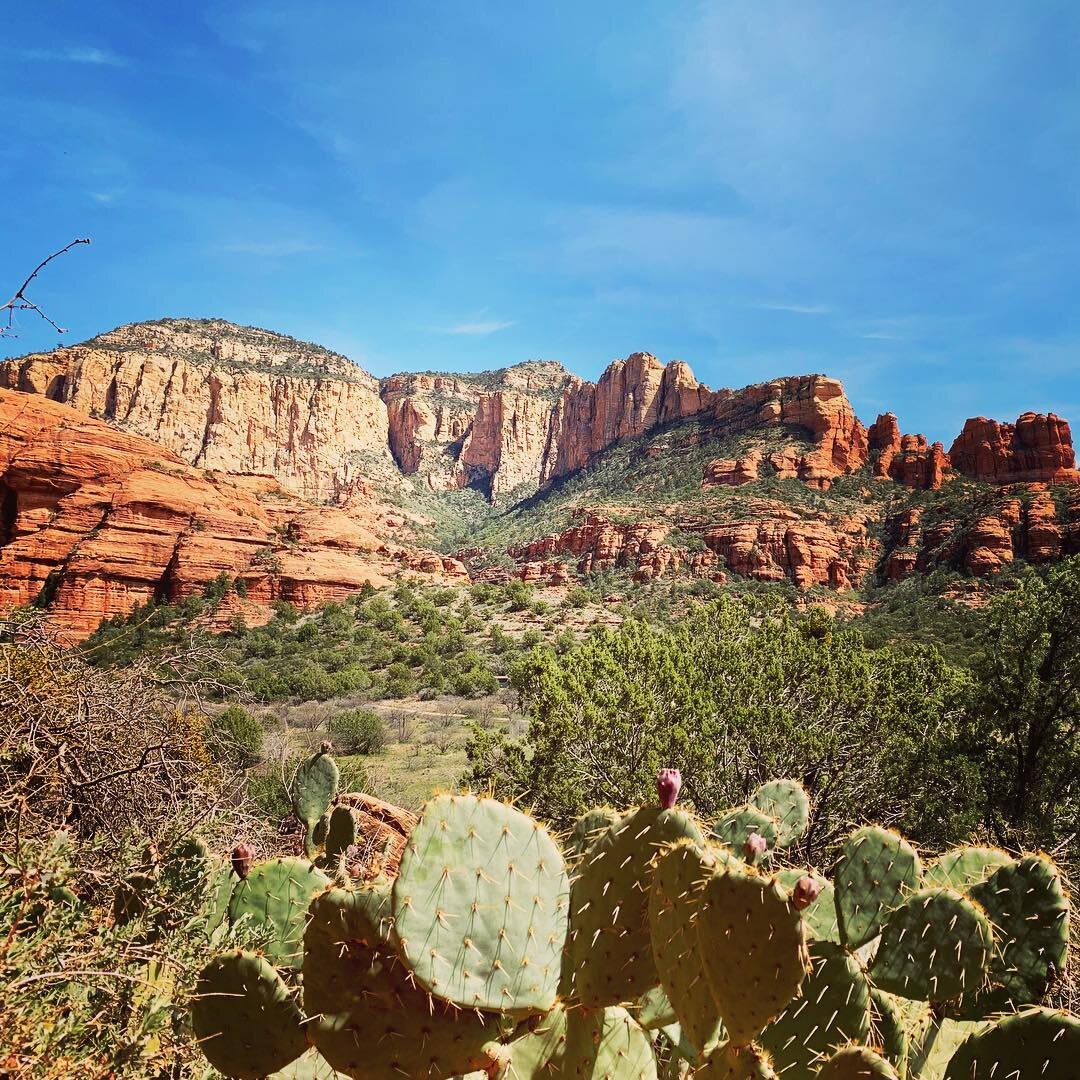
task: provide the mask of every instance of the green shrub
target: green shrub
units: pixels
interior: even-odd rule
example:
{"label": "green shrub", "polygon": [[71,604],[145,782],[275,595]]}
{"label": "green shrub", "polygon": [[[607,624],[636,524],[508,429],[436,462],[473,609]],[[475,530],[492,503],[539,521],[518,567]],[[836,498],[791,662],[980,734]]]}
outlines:
{"label": "green shrub", "polygon": [[335,747],[342,753],[352,755],[378,753],[386,744],[386,731],[384,721],[371,710],[357,709],[338,713],[329,722],[330,735]]}
{"label": "green shrub", "polygon": [[252,715],[239,705],[233,704],[209,718],[207,725],[207,745],[215,760],[232,763],[247,768],[260,760],[263,746],[263,728]]}

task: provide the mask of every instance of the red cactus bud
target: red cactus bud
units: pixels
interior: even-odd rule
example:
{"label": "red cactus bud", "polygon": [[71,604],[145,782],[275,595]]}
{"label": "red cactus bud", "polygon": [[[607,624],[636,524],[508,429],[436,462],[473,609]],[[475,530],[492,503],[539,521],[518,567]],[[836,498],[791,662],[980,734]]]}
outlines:
{"label": "red cactus bud", "polygon": [[245,879],[249,874],[256,856],[254,846],[242,842],[234,847],[231,858],[233,870],[240,879]]}
{"label": "red cactus bud", "polygon": [[801,910],[811,905],[820,895],[822,887],[820,883],[808,875],[804,875],[796,882],[791,895],[791,903],[796,909]]}
{"label": "red cactus bud", "polygon": [[664,809],[670,809],[675,805],[682,785],[681,773],[678,769],[670,768],[664,768],[659,771],[656,783],[659,802]]}
{"label": "red cactus bud", "polygon": [[744,858],[749,862],[753,862],[765,854],[768,846],[766,839],[757,832],[753,832],[749,834],[743,846],[743,850]]}

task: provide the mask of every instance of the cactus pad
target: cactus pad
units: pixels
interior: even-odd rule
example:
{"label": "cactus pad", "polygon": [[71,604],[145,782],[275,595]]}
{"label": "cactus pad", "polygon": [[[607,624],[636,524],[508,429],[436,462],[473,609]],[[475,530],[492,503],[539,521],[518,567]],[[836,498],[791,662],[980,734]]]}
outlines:
{"label": "cactus pad", "polygon": [[790,893],[802,876],[809,876],[819,885],[821,890],[817,898],[807,907],[803,909],[801,913],[808,936],[818,940],[840,941],[833,884],[813,870],[785,869],[778,872],[776,877],[786,890]]}
{"label": "cactus pad", "polygon": [[777,1075],[767,1055],[760,1048],[753,1046],[738,1048],[724,1045],[713,1052],[704,1064],[693,1073],[695,1080],[777,1080]]}
{"label": "cactus pad", "polygon": [[1080,1064],[1080,1020],[1070,1014],[1037,1008],[1004,1017],[986,1029],[968,1037],[952,1057],[945,1073],[945,1080],[1028,1080],[1076,1080]]}
{"label": "cactus pad", "polygon": [[645,806],[611,826],[596,839],[587,856],[577,868],[571,899],[570,928],[566,964],[569,985],[563,988],[575,994],[584,1005],[595,1008],[633,1000],[658,984],[659,978],[652,956],[647,911],[654,861],[663,847],[682,838],[701,844],[705,841],[695,821],[680,810]]}
{"label": "cactus pad", "polygon": [[750,797],[749,804],[777,821],[776,847],[786,847],[805,834],[809,825],[810,805],[809,797],[802,785],[795,781],[781,779],[762,784]]}
{"label": "cactus pad", "polygon": [[657,861],[649,896],[648,913],[652,954],[661,983],[679,1021],[683,1037],[692,1045],[699,1056],[706,1055],[720,1041],[722,1030],[719,1009],[710,991],[704,967],[704,957],[699,950],[695,922],[704,887],[716,864],[711,855],[692,842],[682,841],[666,851]]}
{"label": "cactus pad", "polygon": [[499,1035],[497,1020],[435,1000],[419,988],[395,953],[381,941],[369,918],[370,907],[352,890],[328,889],[313,899],[305,940],[303,978],[305,1008],[310,1017],[309,1036],[324,1058],[337,1070],[359,1080],[383,1076],[437,1080],[492,1064],[484,1046]]}
{"label": "cactus pad", "polygon": [[394,924],[401,953],[421,985],[435,995],[464,1007],[498,1010],[513,1015],[547,1012],[554,1005],[566,932],[569,887],[561,853],[543,826],[514,808],[494,800],[467,795],[441,795],[428,802],[409,839],[393,889]]}
{"label": "cactus pad", "polygon": [[275,963],[288,967],[298,967],[302,958],[302,944],[308,906],[312,896],[329,884],[329,879],[320,871],[300,858],[277,858],[254,866],[246,879],[236,883],[229,905],[229,921],[234,924],[246,916],[252,925],[269,928],[273,936],[265,946],[266,955]]}
{"label": "cactus pad", "polygon": [[583,1008],[572,1010],[567,1017],[566,1039],[559,1076],[565,1080],[657,1080],[656,1061],[649,1035],[636,1023],[626,1010],[617,1006],[598,1010]]}
{"label": "cactus pad", "polygon": [[290,792],[293,810],[297,818],[305,827],[305,844],[308,857],[314,858],[314,834],[316,827],[327,812],[337,793],[339,780],[338,768],[333,758],[326,752],[321,751],[300,764],[293,779]]}
{"label": "cactus pad", "polygon": [[325,842],[325,848],[327,859],[336,864],[340,858],[356,841],[356,822],[351,810],[348,806],[339,805],[333,809],[329,817]]}
{"label": "cactus pad", "polygon": [[796,994],[806,972],[807,962],[800,915],[789,902],[786,893],[778,883],[731,862],[707,879],[695,924],[700,952],[706,958],[705,973],[732,1047],[746,1047],[769,1021],[778,1015]]}
{"label": "cactus pad", "polygon": [[227,1077],[254,1080],[283,1068],[307,1050],[303,1016],[278,973],[265,959],[253,953],[239,951],[220,956],[208,963],[199,976],[191,1011],[193,1028],[202,1050],[211,1063]]}
{"label": "cactus pad", "polygon": [[539,1019],[537,1023],[505,1045],[491,1046],[488,1050],[495,1064],[487,1070],[492,1080],[537,1080],[553,1072],[561,1061],[566,1039],[567,1016],[564,1008],[560,1005]]}
{"label": "cactus pad", "polygon": [[973,846],[962,846],[946,852],[926,867],[923,881],[924,887],[949,887],[966,894],[971,887],[984,880],[999,867],[1012,861],[1011,855],[999,849]]}
{"label": "cactus pad", "polygon": [[907,1076],[907,1071],[909,1052],[909,1036],[903,1012],[897,999],[886,993],[875,988],[871,992],[871,1014],[874,1045],[880,1046],[885,1057],[890,1061],[901,1080]]}
{"label": "cactus pad", "polygon": [[765,840],[767,847],[766,852],[756,862],[765,861],[777,846],[779,833],[779,823],[777,819],[753,806],[743,806],[727,812],[717,820],[712,829],[713,836],[721,843],[729,847],[739,857],[745,856],[744,846],[751,834],[757,833]]}
{"label": "cactus pad", "polygon": [[595,840],[610,827],[617,824],[621,818],[620,813],[613,809],[605,807],[588,810],[578,818],[564,844],[567,865],[573,865],[588,852]]}
{"label": "cactus pad", "polygon": [[985,980],[993,944],[990,924],[984,913],[969,900],[953,890],[936,888],[917,891],[889,914],[870,971],[872,979],[879,988],[902,997],[943,1002],[980,987]]}
{"label": "cactus pad", "polygon": [[662,1029],[678,1022],[678,1018],[670,1001],[660,985],[646,992],[638,1001],[635,1008],[630,1010],[639,1025],[647,1031]]}
{"label": "cactus pad", "polygon": [[834,877],[835,900],[842,943],[854,949],[860,947],[876,937],[887,914],[903,902],[906,896],[920,886],[921,866],[917,853],[898,833],[876,826],[857,829],[844,842]]}
{"label": "cactus pad", "polygon": [[851,1042],[863,1042],[870,1031],[870,986],[858,961],[841,947],[833,942],[814,941],[810,946],[810,969],[802,982],[799,996],[792,999],[776,1019],[761,1033],[760,1042],[769,1053],[777,1072],[787,1080],[814,1076],[821,1063],[839,1048]]}
{"label": "cactus pad", "polygon": [[989,972],[991,982],[997,989],[986,995],[1000,1011],[1040,1002],[1053,980],[1064,968],[1068,951],[1069,905],[1063,890],[1059,871],[1047,856],[1030,854],[1000,866],[986,880],[969,889],[969,897],[984,909],[993,927],[996,945]]}
{"label": "cactus pad", "polygon": [[849,1046],[840,1050],[825,1062],[816,1075],[819,1080],[897,1080],[897,1074],[890,1062],[870,1048],[862,1046]]}
{"label": "cactus pad", "polygon": [[214,869],[214,865],[205,843],[198,837],[190,836],[178,843],[165,857],[162,863],[160,875],[161,882],[170,892],[184,894],[199,899],[205,891],[210,877]]}

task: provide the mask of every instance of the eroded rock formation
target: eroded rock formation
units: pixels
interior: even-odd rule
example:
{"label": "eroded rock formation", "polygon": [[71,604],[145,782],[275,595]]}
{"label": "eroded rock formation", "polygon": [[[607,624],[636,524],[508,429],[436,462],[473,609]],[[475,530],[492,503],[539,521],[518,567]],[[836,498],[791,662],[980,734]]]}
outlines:
{"label": "eroded rock formation", "polygon": [[1014,424],[1002,423],[982,417],[970,418],[948,452],[954,469],[971,478],[998,483],[1013,483],[1019,481],[1050,482],[1076,482],[1080,477],[1075,467],[1075,457],[1069,423],[1053,414],[1026,412]]}
{"label": "eroded rock formation", "polygon": [[230,476],[189,466],[168,449],[44,398],[0,390],[0,611],[37,601],[48,608],[59,631],[76,640],[92,632],[103,618],[125,613],[148,600],[171,602],[201,592],[220,573],[242,581],[246,598],[236,606],[251,621],[268,618],[272,602],[281,598],[304,608],[349,595],[367,582],[384,585],[399,571],[413,571],[446,580],[465,576],[461,563],[388,540],[393,520],[377,503],[356,497],[350,509],[311,506],[266,478]]}

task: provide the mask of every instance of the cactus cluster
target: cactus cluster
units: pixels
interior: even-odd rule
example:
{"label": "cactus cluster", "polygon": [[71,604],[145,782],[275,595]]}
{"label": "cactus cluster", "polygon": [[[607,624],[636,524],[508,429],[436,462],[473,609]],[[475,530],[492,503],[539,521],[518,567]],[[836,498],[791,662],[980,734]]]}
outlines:
{"label": "cactus cluster", "polygon": [[192,1010],[194,1030],[208,1059],[227,1076],[261,1078],[312,1056],[345,1078],[442,1080],[481,1070],[492,1080],[531,1080],[543,1077],[643,1080],[699,1072],[704,1080],[879,1078],[883,1080],[1063,1080],[1080,1076],[1080,1020],[1040,1005],[1067,958],[1068,904],[1056,866],[1044,855],[1013,856],[986,848],[958,848],[927,865],[899,834],[876,826],[858,829],[845,841],[832,876],[780,863],[810,825],[810,800],[794,781],[772,781],[708,826],[676,805],[682,779],[675,769],[660,773],[657,806],[586,813],[562,844],[527,813],[498,801],[467,794],[434,797],[411,832],[396,878],[359,883],[333,870],[356,835],[335,801],[336,769],[323,751],[298,771],[295,804],[309,857],[256,862],[238,847],[228,917],[260,924],[270,939],[262,955],[240,951],[217,957],[203,971]]}

